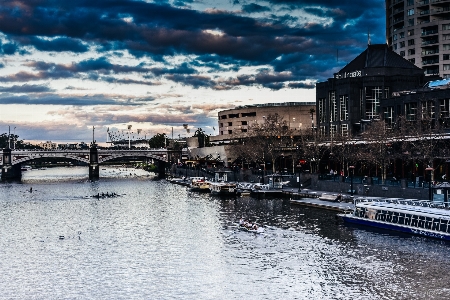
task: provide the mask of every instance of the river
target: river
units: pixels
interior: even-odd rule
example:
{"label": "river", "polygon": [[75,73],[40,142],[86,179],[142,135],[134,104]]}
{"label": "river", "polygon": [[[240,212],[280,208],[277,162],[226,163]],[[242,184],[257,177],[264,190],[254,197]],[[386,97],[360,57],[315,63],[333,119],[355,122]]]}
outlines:
{"label": "river", "polygon": [[[21,183],[0,183],[0,299],[295,299],[448,299],[450,295],[450,279],[448,275],[450,244],[441,241],[418,237],[380,232],[338,224],[335,219],[335,212],[290,205],[288,201],[280,199],[259,200],[248,197],[232,199],[219,199],[207,194],[195,194],[184,187],[160,180],[141,170],[110,167],[101,169],[99,182],[88,182],[87,168],[73,167],[25,171]],[[241,216],[266,225],[265,234],[257,235],[236,230],[235,224]],[[91,197],[102,193],[116,194],[116,197]]]}

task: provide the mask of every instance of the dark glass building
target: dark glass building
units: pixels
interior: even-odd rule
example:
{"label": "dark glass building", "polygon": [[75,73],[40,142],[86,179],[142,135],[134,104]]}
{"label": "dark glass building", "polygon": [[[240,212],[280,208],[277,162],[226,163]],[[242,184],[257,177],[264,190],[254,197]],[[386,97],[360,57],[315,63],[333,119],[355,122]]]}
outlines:
{"label": "dark glass building", "polygon": [[424,71],[388,48],[385,44],[368,45],[368,48],[332,77],[325,82],[316,83],[316,113],[318,134],[325,136],[333,136],[337,134],[345,136],[351,136],[359,133],[364,130],[364,124],[380,117],[382,113],[381,104],[382,99],[390,99],[393,94],[397,94],[403,91],[421,88],[425,83]]}

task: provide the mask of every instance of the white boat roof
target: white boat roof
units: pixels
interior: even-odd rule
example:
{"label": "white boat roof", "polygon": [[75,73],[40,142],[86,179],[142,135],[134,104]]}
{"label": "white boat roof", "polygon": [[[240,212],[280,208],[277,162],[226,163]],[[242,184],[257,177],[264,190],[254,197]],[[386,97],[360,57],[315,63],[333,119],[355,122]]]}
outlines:
{"label": "white boat roof", "polygon": [[365,202],[356,204],[356,207],[362,207],[383,210],[393,211],[401,213],[409,214],[413,214],[417,215],[430,217],[443,219],[450,220],[450,210],[440,209],[442,208],[436,208],[417,206],[402,204],[398,204],[383,202]]}

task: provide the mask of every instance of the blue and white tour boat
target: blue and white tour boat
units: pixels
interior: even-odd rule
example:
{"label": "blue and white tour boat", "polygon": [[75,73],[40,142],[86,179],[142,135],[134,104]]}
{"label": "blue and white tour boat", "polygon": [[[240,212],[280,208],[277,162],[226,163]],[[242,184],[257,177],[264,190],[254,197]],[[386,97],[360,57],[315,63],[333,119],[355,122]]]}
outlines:
{"label": "blue and white tour boat", "polygon": [[338,214],[338,216],[342,218],[344,222],[403,232],[418,235],[446,240],[450,240],[450,210],[446,209],[419,205],[414,205],[376,201],[372,202],[365,202],[355,203],[355,208],[352,213]]}

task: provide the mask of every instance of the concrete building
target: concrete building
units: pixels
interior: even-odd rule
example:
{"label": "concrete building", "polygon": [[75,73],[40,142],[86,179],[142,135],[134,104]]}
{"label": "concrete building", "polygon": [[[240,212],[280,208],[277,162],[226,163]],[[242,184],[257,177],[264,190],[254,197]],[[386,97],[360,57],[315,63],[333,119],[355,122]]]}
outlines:
{"label": "concrete building", "polygon": [[314,113],[311,113],[311,109],[315,110],[315,102],[290,102],[286,103],[274,103],[240,106],[233,109],[222,111],[218,113],[218,123],[219,133],[217,136],[211,137],[211,142],[224,141],[231,139],[233,135],[247,132],[250,126],[256,122],[259,123],[263,123],[265,116],[277,114],[285,121],[286,121],[290,129],[297,130],[306,130],[315,127]]}
{"label": "concrete building", "polygon": [[47,142],[42,142],[37,145],[39,146],[46,150],[52,150],[57,149],[57,144],[50,141],[45,141]]}
{"label": "concrete building", "polygon": [[316,83],[316,106],[317,122],[320,136],[328,136],[338,134],[345,136],[357,134],[363,130],[364,123],[380,117],[380,103],[382,99],[390,98],[393,93],[417,88],[424,85],[424,76],[422,70],[396,53],[388,49],[387,45],[380,44],[367,46],[369,47],[326,82]]}
{"label": "concrete building", "polygon": [[391,49],[409,61],[422,68],[427,76],[439,75],[442,79],[450,77],[450,0],[386,0],[386,33],[387,43]]}

